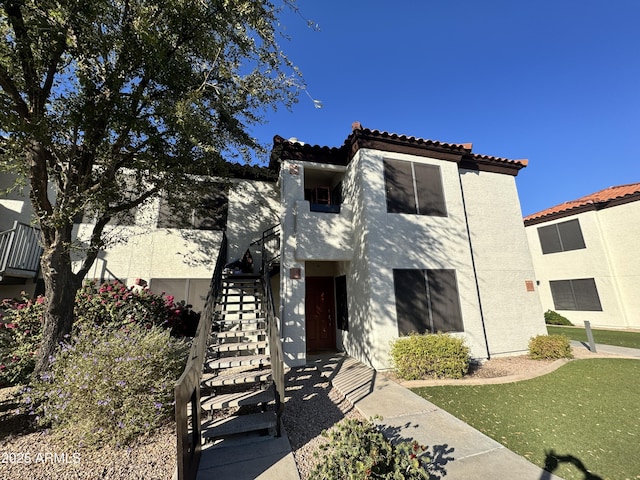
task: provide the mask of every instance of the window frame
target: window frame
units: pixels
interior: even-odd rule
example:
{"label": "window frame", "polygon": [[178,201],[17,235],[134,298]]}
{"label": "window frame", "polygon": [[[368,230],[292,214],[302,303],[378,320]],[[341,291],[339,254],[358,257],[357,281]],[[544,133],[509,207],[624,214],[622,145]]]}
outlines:
{"label": "window frame", "polygon": [[[578,217],[571,220],[538,227],[537,231],[543,255],[585,249],[586,245]],[[573,225],[577,226],[572,230]]]}
{"label": "window frame", "polygon": [[[393,269],[395,302],[398,333],[401,336],[415,332],[420,333],[454,332],[459,333],[464,332],[464,324],[456,269]],[[448,307],[442,302],[433,303],[436,298],[444,299],[449,302],[448,309],[454,315],[444,315],[443,311]],[[448,282],[450,290],[442,289],[442,284]]]}
{"label": "window frame", "polygon": [[[160,229],[167,228],[172,228],[190,230],[225,231],[228,219],[228,209],[229,205],[228,192],[224,190],[219,190],[210,193],[202,198],[200,203],[192,208],[187,212],[176,213],[163,194],[160,198],[156,223],[156,228]],[[207,204],[219,204],[214,216],[209,216],[204,214],[207,210]]]}
{"label": "window frame", "polygon": [[437,165],[387,158],[383,160],[383,175],[384,179],[387,213],[399,213],[428,216],[443,217],[448,217],[441,167]]}
{"label": "window frame", "polygon": [[549,281],[550,288],[555,310],[572,311],[603,311],[602,305],[596,283],[594,278],[584,278],[580,279],[554,280]]}

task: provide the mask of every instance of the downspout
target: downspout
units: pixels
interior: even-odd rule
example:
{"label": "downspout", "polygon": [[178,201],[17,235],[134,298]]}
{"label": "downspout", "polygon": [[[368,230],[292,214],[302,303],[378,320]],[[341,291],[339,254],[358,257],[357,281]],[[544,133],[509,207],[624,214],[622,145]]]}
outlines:
{"label": "downspout", "polygon": [[475,262],[470,230],[468,219],[466,203],[462,179],[462,174],[459,169],[459,181],[464,214],[465,222],[469,244],[469,248],[477,295],[482,327],[486,347],[487,359],[489,360],[491,357],[483,310],[478,278]]}

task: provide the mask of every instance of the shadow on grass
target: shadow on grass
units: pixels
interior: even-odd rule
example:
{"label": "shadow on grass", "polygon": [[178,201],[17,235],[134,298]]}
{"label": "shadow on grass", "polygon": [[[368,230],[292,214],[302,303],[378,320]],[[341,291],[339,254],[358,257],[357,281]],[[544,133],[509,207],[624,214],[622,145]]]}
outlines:
{"label": "shadow on grass", "polygon": [[567,463],[575,466],[578,470],[584,474],[584,480],[603,480],[603,478],[597,475],[592,473],[588,470],[580,459],[572,455],[559,455],[555,453],[553,449],[545,453],[545,460],[544,471],[539,480],[548,480],[551,478],[551,474],[563,463]]}

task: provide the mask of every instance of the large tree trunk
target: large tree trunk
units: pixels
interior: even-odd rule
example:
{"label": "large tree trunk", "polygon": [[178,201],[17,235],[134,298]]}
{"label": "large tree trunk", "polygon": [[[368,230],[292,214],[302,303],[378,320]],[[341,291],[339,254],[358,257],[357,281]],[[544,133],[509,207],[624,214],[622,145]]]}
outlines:
{"label": "large tree trunk", "polygon": [[42,342],[38,351],[34,375],[38,375],[47,369],[51,358],[60,342],[64,340],[65,335],[70,334],[73,322],[73,318],[75,295],[81,284],[71,268],[71,261],[69,252],[62,242],[56,242],[53,246],[46,247],[41,259],[41,267],[44,279],[46,303],[47,307],[44,319]]}

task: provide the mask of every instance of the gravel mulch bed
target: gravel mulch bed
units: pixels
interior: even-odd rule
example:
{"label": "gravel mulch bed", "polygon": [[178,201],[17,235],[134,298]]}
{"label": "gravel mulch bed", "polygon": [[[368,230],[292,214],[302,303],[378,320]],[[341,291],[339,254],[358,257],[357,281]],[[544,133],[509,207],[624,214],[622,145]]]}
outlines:
{"label": "gravel mulch bed", "polygon": [[34,431],[27,416],[14,414],[18,406],[13,398],[13,394],[18,388],[0,388],[0,478],[4,480],[24,480],[131,479],[163,479],[171,479],[174,473],[176,464],[175,457],[176,439],[174,426],[163,427],[147,437],[139,439],[137,443],[128,448],[104,447],[95,451],[84,449],[72,450],[59,444],[44,431]]}

